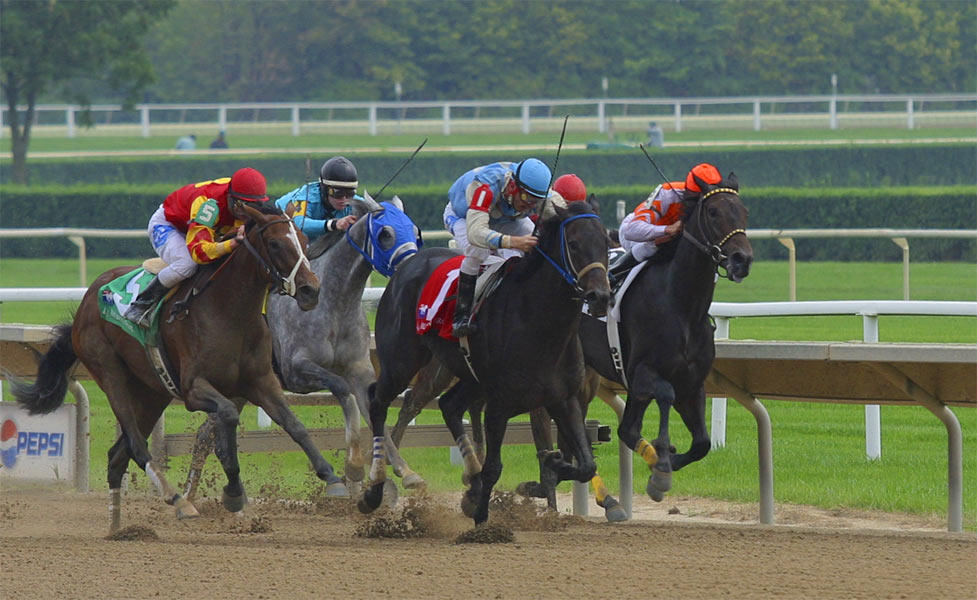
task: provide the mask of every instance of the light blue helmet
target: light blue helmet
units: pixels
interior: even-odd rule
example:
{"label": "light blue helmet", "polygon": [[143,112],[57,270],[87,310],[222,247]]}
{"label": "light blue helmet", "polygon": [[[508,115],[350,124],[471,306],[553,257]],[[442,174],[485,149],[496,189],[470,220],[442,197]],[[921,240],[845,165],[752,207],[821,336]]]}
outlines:
{"label": "light blue helmet", "polygon": [[548,190],[551,178],[551,171],[543,162],[535,158],[528,158],[519,163],[515,172],[515,180],[518,186],[533,196],[540,198],[545,198]]}

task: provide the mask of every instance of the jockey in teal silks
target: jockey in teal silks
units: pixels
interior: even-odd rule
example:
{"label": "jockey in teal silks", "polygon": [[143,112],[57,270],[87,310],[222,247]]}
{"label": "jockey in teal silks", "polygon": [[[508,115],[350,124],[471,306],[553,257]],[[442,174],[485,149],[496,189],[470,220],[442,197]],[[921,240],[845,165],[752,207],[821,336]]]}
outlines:
{"label": "jockey in teal silks", "polygon": [[319,181],[308,183],[282,196],[276,201],[276,205],[284,212],[290,203],[296,207],[292,219],[311,241],[329,231],[346,231],[358,218],[352,214],[351,199],[363,200],[355,194],[358,186],[357,172],[353,164],[346,157],[336,156],[326,161],[321,167]]}
{"label": "jockey in teal silks", "polygon": [[[453,335],[460,338],[474,334],[475,328],[470,319],[476,279],[482,262],[493,253],[504,258],[521,255],[536,246],[537,238],[533,235],[534,225],[529,217],[537,208],[539,201],[547,195],[551,178],[551,170],[538,159],[530,158],[519,162],[499,162],[472,169],[457,179],[448,191],[449,201],[444,212],[444,223],[465,256],[460,268],[456,308],[453,318]],[[550,200],[565,208],[565,201],[557,193],[550,191]]]}

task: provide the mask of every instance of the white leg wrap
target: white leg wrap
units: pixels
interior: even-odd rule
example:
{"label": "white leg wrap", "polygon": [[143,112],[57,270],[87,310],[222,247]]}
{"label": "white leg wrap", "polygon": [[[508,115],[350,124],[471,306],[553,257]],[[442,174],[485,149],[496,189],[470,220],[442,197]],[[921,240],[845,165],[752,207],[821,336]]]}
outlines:
{"label": "white leg wrap", "polygon": [[373,459],[371,464],[370,477],[370,481],[381,481],[385,479],[386,471],[386,460],[383,437],[373,437]]}

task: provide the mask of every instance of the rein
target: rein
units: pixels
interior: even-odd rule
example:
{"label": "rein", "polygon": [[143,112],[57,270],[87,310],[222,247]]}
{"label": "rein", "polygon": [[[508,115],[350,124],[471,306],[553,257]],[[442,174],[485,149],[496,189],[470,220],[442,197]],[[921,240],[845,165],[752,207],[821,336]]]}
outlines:
{"label": "rein", "polygon": [[738,197],[738,192],[734,188],[720,187],[703,194],[696,209],[696,220],[699,226],[699,230],[707,234],[705,242],[699,240],[685,228],[682,233],[684,238],[691,242],[696,248],[708,256],[714,263],[718,274],[722,263],[729,258],[723,251],[723,246],[734,236],[739,234],[746,235],[746,231],[741,228],[734,229],[728,233],[719,242],[712,242],[709,238],[718,236],[709,235],[712,231],[709,221],[704,220],[703,215],[705,203],[711,197],[720,193],[728,193]]}
{"label": "rein", "polygon": [[288,276],[284,277],[277,268],[262,256],[258,250],[250,241],[246,235],[243,240],[244,246],[257,260],[276,287],[277,294],[294,296],[297,290],[295,283],[295,278],[302,265],[311,268],[307,258],[302,250],[292,221],[286,217],[270,221],[260,226],[257,231],[259,238],[263,240],[262,232],[272,225],[279,223],[288,223],[290,230],[287,238],[291,240],[298,251],[299,257]]}
{"label": "rein", "polygon": [[593,214],[582,214],[570,217],[562,221],[560,225],[560,239],[562,266],[553,259],[537,246],[533,248],[548,261],[573,288],[578,297],[583,298],[585,292],[579,285],[578,281],[590,271],[596,268],[602,268],[606,274],[607,266],[599,262],[591,263],[578,270],[574,267],[566,244],[565,229],[568,223],[583,218],[600,218]]}

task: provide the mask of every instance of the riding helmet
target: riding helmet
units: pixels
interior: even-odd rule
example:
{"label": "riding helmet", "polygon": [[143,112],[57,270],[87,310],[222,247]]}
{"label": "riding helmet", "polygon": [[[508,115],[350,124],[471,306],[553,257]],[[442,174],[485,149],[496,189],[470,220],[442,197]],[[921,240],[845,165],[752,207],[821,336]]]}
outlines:
{"label": "riding helmet", "polygon": [[564,174],[555,180],[553,186],[553,190],[559,193],[567,202],[580,201],[585,201],[587,194],[585,184],[576,174]]}
{"label": "riding helmet", "polygon": [[515,174],[515,180],[517,185],[531,195],[540,198],[545,198],[549,187],[551,176],[550,169],[540,160],[533,158],[529,158],[524,160],[518,164]]}
{"label": "riding helmet", "polygon": [[231,178],[228,194],[232,197],[239,200],[249,202],[263,202],[268,200],[265,177],[257,170],[249,167],[245,167],[235,172]]}
{"label": "riding helmet", "polygon": [[322,166],[320,170],[320,182],[324,185],[339,188],[347,188],[356,189],[358,185],[356,168],[348,159],[342,156],[337,156],[327,160]]}
{"label": "riding helmet", "polygon": [[687,190],[697,193],[703,192],[696,179],[710,185],[714,185],[720,183],[722,179],[720,172],[714,165],[707,163],[700,163],[692,168],[687,175],[685,182]]}

